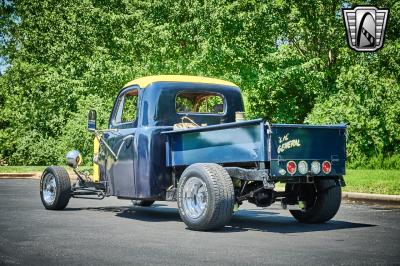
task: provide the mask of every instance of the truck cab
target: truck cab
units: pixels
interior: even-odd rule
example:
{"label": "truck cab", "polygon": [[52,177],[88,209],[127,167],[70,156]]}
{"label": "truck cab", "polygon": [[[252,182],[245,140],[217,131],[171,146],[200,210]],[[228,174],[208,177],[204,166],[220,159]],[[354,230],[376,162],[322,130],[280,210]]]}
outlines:
{"label": "truck cab", "polygon": [[166,136],[162,132],[173,130],[174,126],[184,123],[188,118],[202,127],[235,122],[235,113],[245,111],[239,87],[232,83],[216,79],[185,76],[157,76],[134,80],[125,85],[117,97],[109,121],[109,131],[104,133],[103,137],[115,154],[117,158],[110,153],[104,145],[100,145],[99,154],[100,175],[99,180],[110,180],[110,194],[121,198],[142,199],[163,199],[167,190],[172,184],[172,169],[166,165]]}

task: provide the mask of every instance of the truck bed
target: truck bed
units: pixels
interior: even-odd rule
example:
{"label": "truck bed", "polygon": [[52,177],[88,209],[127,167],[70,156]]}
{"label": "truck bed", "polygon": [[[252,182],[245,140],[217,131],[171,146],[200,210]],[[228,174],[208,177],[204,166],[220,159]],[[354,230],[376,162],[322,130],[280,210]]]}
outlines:
{"label": "truck bed", "polygon": [[[329,161],[332,165],[331,175],[345,175],[345,139],[346,125],[336,125],[318,126],[290,124],[269,124],[261,119],[253,120],[180,130],[163,132],[166,136],[166,165],[172,167],[187,166],[194,163],[215,163],[227,165],[239,165],[256,166],[263,162],[272,177],[288,176],[287,172],[283,175],[281,169],[286,167],[286,163],[291,160],[297,161],[304,160],[310,163],[314,161]],[[301,175],[297,173],[293,175]]]}

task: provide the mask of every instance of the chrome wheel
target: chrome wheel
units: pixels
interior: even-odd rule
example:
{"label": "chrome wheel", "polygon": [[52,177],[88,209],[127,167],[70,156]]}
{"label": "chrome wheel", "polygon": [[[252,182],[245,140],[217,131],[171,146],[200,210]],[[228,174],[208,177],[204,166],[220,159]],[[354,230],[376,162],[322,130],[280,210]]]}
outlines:
{"label": "chrome wheel", "polygon": [[47,174],[44,179],[42,186],[43,196],[44,201],[49,205],[51,205],[54,203],[56,196],[57,190],[55,176],[51,175],[52,174]]}
{"label": "chrome wheel", "polygon": [[177,200],[179,213],[181,218],[189,229],[206,231],[219,229],[228,223],[232,215],[235,201],[233,184],[231,178],[226,170],[221,166],[217,164],[205,163],[196,163],[187,167],[183,172],[179,180],[177,191]]}
{"label": "chrome wheel", "polygon": [[196,219],[202,216],[205,212],[207,207],[208,201],[208,194],[206,185],[204,181],[197,177],[190,177],[185,184],[183,190],[183,208],[186,214],[192,219]]}

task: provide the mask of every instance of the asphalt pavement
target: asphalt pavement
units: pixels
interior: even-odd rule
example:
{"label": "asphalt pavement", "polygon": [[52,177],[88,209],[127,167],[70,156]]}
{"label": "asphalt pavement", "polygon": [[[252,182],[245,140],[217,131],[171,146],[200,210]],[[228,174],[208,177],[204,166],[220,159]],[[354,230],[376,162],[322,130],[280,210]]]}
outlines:
{"label": "asphalt pavement", "polygon": [[336,217],[326,224],[312,225],[297,223],[290,215],[288,211],[280,209],[278,204],[264,209],[245,203],[224,229],[216,232],[202,232],[190,231],[180,219],[176,204],[172,202],[156,202],[151,208],[132,207],[130,202],[110,197],[103,200],[92,200],[72,199],[64,211],[46,211],[39,200],[39,180],[0,179],[0,264],[13,265],[200,265],[263,265],[267,264],[302,265],[331,265],[400,264],[400,209],[391,209],[381,207],[343,203]]}

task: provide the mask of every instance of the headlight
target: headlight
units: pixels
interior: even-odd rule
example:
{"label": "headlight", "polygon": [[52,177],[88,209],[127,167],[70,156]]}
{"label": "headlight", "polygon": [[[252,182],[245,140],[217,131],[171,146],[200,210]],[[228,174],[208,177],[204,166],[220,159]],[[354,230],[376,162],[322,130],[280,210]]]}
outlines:
{"label": "headlight", "polygon": [[71,150],[73,151],[68,152],[66,156],[67,165],[73,168],[75,168],[79,166],[82,162],[82,157],[79,151],[75,150]]}
{"label": "headlight", "polygon": [[306,161],[300,161],[298,164],[298,169],[299,173],[304,175],[307,174],[308,170],[308,165]]}

